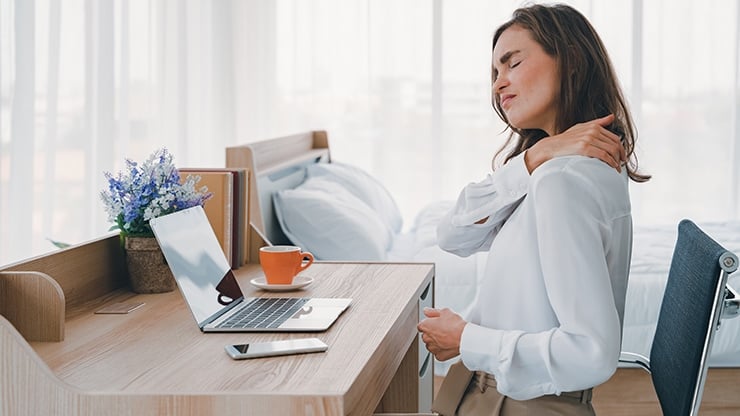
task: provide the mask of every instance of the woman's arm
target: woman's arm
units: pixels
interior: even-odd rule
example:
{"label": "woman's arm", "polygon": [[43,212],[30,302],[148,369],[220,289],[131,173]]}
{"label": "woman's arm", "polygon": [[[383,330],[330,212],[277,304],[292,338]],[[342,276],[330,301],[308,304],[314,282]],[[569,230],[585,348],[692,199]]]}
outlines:
{"label": "woman's arm", "polygon": [[487,250],[490,246],[493,239],[505,221],[509,217],[526,193],[530,176],[524,163],[524,155],[519,155],[486,177],[483,181],[470,184],[463,189],[453,209],[441,219],[437,229],[438,243],[442,249],[461,256],[468,256],[478,251]]}
{"label": "woman's arm", "polygon": [[606,128],[614,122],[614,115],[610,114],[604,117],[577,124],[560,134],[543,138],[525,152],[525,163],[530,174],[543,163],[555,157],[571,155],[580,155],[600,159],[621,173],[621,164],[626,161],[626,153],[619,136],[618,136]]}
{"label": "woman's arm", "polygon": [[621,165],[626,159],[625,150],[619,137],[606,128],[615,120],[611,114],[604,117],[575,125],[560,134],[544,138],[480,182],[468,185],[461,193],[453,210],[443,218],[438,227],[438,237],[440,248],[464,257],[478,251],[487,250],[506,219],[514,210],[526,192],[529,175],[543,163],[556,157],[572,155],[578,155],[596,158],[621,172]]}

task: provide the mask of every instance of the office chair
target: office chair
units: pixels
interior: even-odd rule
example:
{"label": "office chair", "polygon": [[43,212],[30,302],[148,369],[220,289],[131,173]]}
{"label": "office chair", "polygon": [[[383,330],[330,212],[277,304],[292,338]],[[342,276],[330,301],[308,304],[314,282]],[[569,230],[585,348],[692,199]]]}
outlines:
{"label": "office chair", "polygon": [[720,327],[721,318],[737,317],[740,300],[736,291],[727,285],[728,275],[738,269],[738,257],[725,249],[689,220],[682,220],[678,226],[678,235],[673,254],[666,286],[651,347],[649,360],[640,354],[623,353],[619,361],[638,365],[649,372],[664,416],[698,415],[708,367],[708,357],[711,350],[714,334]]}

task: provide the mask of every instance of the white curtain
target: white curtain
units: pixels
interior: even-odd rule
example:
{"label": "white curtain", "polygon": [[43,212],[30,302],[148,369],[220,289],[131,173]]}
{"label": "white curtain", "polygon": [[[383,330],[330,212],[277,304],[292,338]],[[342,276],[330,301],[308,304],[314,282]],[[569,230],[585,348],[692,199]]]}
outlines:
{"label": "white curtain", "polygon": [[55,249],[49,240],[76,243],[105,234],[109,228],[98,194],[106,186],[103,171],[118,172],[126,158],[142,160],[159,147],[166,147],[174,154],[177,166],[223,166],[225,146],[234,142],[234,125],[232,7],[229,1],[131,0],[0,0],[0,80],[2,105],[0,120],[0,265]]}
{"label": "white curtain", "polygon": [[[71,0],[0,0],[0,265],[55,249],[48,239],[76,243],[104,234],[109,228],[97,193],[105,187],[103,171],[118,171],[126,157],[140,161],[158,147],[168,147],[179,167],[224,166],[224,146],[313,129],[328,129],[334,159],[363,167],[381,180],[396,198],[408,228],[425,204],[440,199],[453,199],[466,183],[480,179],[489,171],[491,158],[506,136],[490,105],[490,39],[496,27],[508,18],[521,1],[460,0]],[[607,1],[567,1],[589,17],[607,45],[639,125],[638,152],[642,168],[655,176],[649,183],[632,187],[635,224],[674,223],[683,216],[702,221],[740,218],[740,53],[740,10],[735,0]]]}

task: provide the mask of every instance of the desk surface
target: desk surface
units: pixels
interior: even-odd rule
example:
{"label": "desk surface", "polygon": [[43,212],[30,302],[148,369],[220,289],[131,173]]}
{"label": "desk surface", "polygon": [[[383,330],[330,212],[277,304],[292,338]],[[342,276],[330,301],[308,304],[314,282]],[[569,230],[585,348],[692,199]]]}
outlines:
{"label": "desk surface", "polygon": [[[281,293],[264,292],[247,283],[260,272],[258,266],[246,266],[235,271],[245,296],[296,296],[353,298],[353,303],[326,332],[314,333],[273,333],[203,334],[198,328],[179,291],[163,294],[141,295],[120,291],[68,313],[65,341],[59,342],[32,342],[32,347],[62,381],[85,392],[133,395],[211,396],[240,402],[242,407],[255,413],[286,414],[369,414],[374,410],[416,337],[419,298],[432,282],[434,267],[430,264],[323,263],[317,262],[303,273],[314,278],[314,283],[300,291]],[[321,353],[234,361],[225,354],[223,346],[230,344],[307,337],[317,337],[329,345],[328,351]],[[104,305],[120,301],[145,302],[144,306],[126,315],[102,315],[92,313]]]}

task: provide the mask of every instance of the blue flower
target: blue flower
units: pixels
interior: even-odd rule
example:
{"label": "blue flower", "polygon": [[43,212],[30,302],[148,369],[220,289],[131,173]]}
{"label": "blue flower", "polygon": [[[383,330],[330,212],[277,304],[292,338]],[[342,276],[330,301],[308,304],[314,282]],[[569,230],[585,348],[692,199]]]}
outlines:
{"label": "blue flower", "polygon": [[126,170],[114,176],[109,172],[103,172],[108,183],[107,190],[101,191],[101,198],[110,221],[114,223],[112,229],[119,229],[123,235],[152,236],[149,219],[202,204],[213,195],[204,187],[196,190],[195,185],[201,178],[197,176],[188,176],[183,182],[173,163],[172,156],[166,149],[158,149],[141,165],[130,159],[125,160]]}

